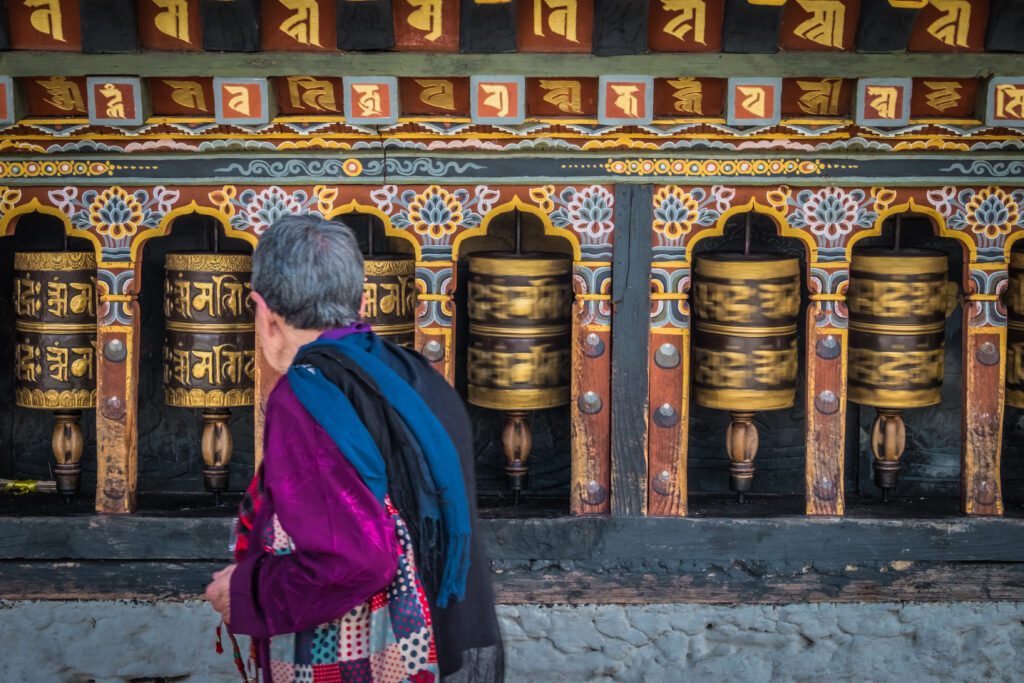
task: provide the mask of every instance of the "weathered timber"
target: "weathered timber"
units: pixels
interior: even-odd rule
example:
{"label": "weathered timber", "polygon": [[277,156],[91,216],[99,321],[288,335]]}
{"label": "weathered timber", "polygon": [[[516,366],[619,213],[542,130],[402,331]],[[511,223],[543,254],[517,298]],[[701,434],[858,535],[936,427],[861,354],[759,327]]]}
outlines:
{"label": "weathered timber", "polygon": [[[1004,510],[1003,506],[1000,468],[1005,391],[1003,385],[1005,377],[1006,339],[1006,328],[974,327],[972,296],[968,295],[964,311],[962,444],[961,457],[961,506],[964,513],[970,515],[1002,515]],[[995,364],[987,361],[985,350],[993,347],[999,352]]]}
{"label": "weathered timber", "polygon": [[989,0],[989,19],[985,44],[986,50],[995,51],[1020,52],[1024,51],[1024,4],[1016,0]]}
{"label": "weathered timber", "polygon": [[489,3],[463,2],[461,6],[460,27],[460,48],[464,53],[508,53],[515,52],[517,47],[517,27],[518,5],[516,0],[502,3]]}
{"label": "weathered timber", "polygon": [[[648,514],[652,516],[685,516],[687,512],[688,485],[687,478],[689,419],[689,397],[690,339],[688,329],[664,329],[653,330],[650,339],[648,374],[650,379],[649,398],[651,418],[648,425],[649,440],[648,459]],[[676,365],[671,364],[672,354],[666,354],[666,344],[674,349],[678,360]],[[658,363],[659,357],[669,359],[662,368]],[[665,405],[671,412],[666,414]]]}
{"label": "weathered timber", "polygon": [[[203,28],[203,46],[206,50],[230,52],[254,52],[260,49],[260,0],[234,0],[230,3],[219,0],[201,0]],[[239,74],[219,73],[216,68],[207,75],[229,76]],[[168,60],[166,53],[154,53],[162,60]],[[213,55],[200,54],[196,56],[213,57]],[[138,61],[136,56],[129,63]],[[253,72],[254,76],[263,75]]]}
{"label": "weathered timber", "polygon": [[652,190],[650,186],[617,186],[615,193],[615,210],[616,238],[613,254],[612,276],[612,355],[611,400],[605,409],[611,411],[611,511],[613,515],[639,515],[647,513],[647,457],[648,377],[647,372],[650,317],[650,269],[652,246],[650,233],[652,205]]}
{"label": "weathered timber", "polygon": [[130,53],[139,51],[138,33],[133,29],[136,25],[136,3],[132,0],[80,0],[82,39],[82,50],[87,53]]}
{"label": "weathered timber", "polygon": [[[773,53],[777,50],[783,10],[783,5],[750,4],[749,0],[726,0],[723,24],[722,51],[729,53]],[[688,62],[694,55],[687,55]],[[731,71],[722,71],[735,76]],[[800,60],[807,62],[806,58]]]}
{"label": "weathered timber", "polygon": [[0,0],[0,50],[10,50],[10,39],[9,22],[7,6],[7,0]]}
{"label": "weathered timber", "polygon": [[847,413],[847,391],[846,374],[848,349],[846,330],[818,328],[816,322],[817,305],[812,304],[807,312],[805,414],[807,427],[805,433],[806,448],[805,481],[806,512],[810,515],[843,515],[845,508],[845,475],[844,468]]}
{"label": "weathered timber", "polygon": [[647,2],[643,0],[595,0],[595,20],[593,40],[593,52],[599,56],[641,54],[647,52],[648,14]]}
{"label": "weathered timber", "polygon": [[[511,73],[529,76],[550,76],[553,68],[551,55],[528,53],[506,54],[436,54],[388,53],[354,54],[262,52],[258,54],[239,53],[243,42],[203,36],[207,49],[232,50],[234,54],[142,52],[128,60],[116,55],[73,55],[51,52],[17,51],[0,54],[0,72],[15,77],[96,74],[154,76],[286,76],[298,73],[311,76],[386,75],[414,73],[420,76],[456,77],[484,73]],[[815,54],[814,61],[799,53],[761,54],[687,53],[683,67],[678,54],[620,55],[594,60],[592,55],[566,54],[557,57],[557,74],[566,77],[594,77],[609,73],[635,73],[661,77],[679,77],[681,70],[693,77],[721,77],[724,73],[735,77],[762,76],[769,73],[777,77],[918,77],[928,73],[950,78],[968,78],[998,74],[1002,76],[1024,76],[1024,54],[860,54],[832,52]],[[204,9],[208,4],[232,6],[240,3],[204,2]],[[238,37],[249,35],[250,27],[236,32]]]}
{"label": "weathered timber", "polygon": [[889,0],[862,0],[856,38],[857,51],[870,53],[899,52],[906,50],[915,19],[919,11],[918,8],[893,7]]}
{"label": "weathered timber", "polygon": [[391,0],[337,0],[337,47],[343,50],[385,50],[393,48],[395,42]]}

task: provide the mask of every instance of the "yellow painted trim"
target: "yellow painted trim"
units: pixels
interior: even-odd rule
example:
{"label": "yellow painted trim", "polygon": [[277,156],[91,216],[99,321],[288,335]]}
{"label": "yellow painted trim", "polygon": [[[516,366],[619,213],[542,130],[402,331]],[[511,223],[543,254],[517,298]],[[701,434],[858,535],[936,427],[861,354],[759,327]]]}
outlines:
{"label": "yellow painted trim", "polygon": [[578,237],[567,229],[555,227],[551,221],[550,217],[538,207],[525,203],[517,194],[507,203],[494,207],[484,218],[479,227],[466,230],[457,236],[452,246],[452,257],[454,261],[458,261],[459,252],[462,242],[473,237],[486,235],[492,220],[499,215],[518,209],[522,212],[536,216],[541,220],[544,230],[544,235],[566,239],[572,247],[574,265],[581,260],[581,249]]}
{"label": "yellow painted trim", "polygon": [[611,267],[612,263],[609,261],[574,261],[573,265],[576,267],[587,267],[592,268],[607,267]]}
{"label": "yellow painted trim", "polygon": [[966,301],[971,302],[1000,301],[1001,299],[1000,295],[990,294],[969,294],[964,297]]}
{"label": "yellow painted trim", "polygon": [[686,335],[690,332],[689,328],[675,327],[651,327],[650,330],[652,335],[656,334],[660,334],[668,336],[681,336]]}
{"label": "yellow painted trim", "polygon": [[651,267],[678,268],[690,268],[691,262],[689,261],[651,261]]}
{"label": "yellow painted trim", "polygon": [[87,239],[92,244],[95,251],[97,261],[101,262],[102,250],[102,245],[98,237],[93,233],[85,230],[81,230],[73,227],[67,214],[54,207],[42,204],[37,198],[33,198],[27,203],[13,209],[0,217],[0,237],[13,235],[16,229],[16,218],[33,213],[38,213],[58,218],[62,221],[67,235]]}
{"label": "yellow painted trim", "polygon": [[421,301],[440,301],[444,302],[451,301],[454,297],[451,295],[427,293],[417,293],[417,299]]}
{"label": "yellow painted trim", "polygon": [[181,216],[194,213],[215,218],[220,222],[224,229],[225,236],[229,238],[240,238],[255,248],[259,239],[256,236],[233,228],[230,224],[228,215],[216,209],[199,205],[194,200],[187,205],[174,209],[165,215],[156,229],[145,231],[131,242],[131,261],[136,264],[140,263],[140,256],[143,244],[152,238],[165,236],[169,233],[174,221]]}
{"label": "yellow painted trim", "polygon": [[[1004,260],[1008,263],[1010,259],[1010,255],[1016,242],[1024,238],[1024,228],[1011,233],[1006,239],[1004,246]],[[979,267],[983,264],[972,264],[972,267]]]}
{"label": "yellow painted trim", "polygon": [[812,301],[845,301],[847,297],[841,294],[811,294],[809,298]]}
{"label": "yellow painted trim", "polygon": [[689,299],[688,295],[684,293],[671,293],[668,292],[664,293],[652,293],[650,296],[652,301],[663,301],[661,300],[670,301],[674,300],[677,301],[684,301]]}
{"label": "yellow painted trim", "polygon": [[354,213],[361,213],[373,215],[382,221],[386,237],[393,237],[411,243],[418,266],[422,259],[422,249],[420,243],[406,231],[394,228],[389,215],[374,206],[363,204],[354,199],[348,203],[333,210],[323,217],[329,220],[336,217]]}
{"label": "yellow painted trim", "polygon": [[686,246],[688,254],[692,254],[696,243],[705,238],[723,235],[726,224],[733,215],[751,212],[767,215],[774,220],[781,236],[796,238],[803,242],[807,253],[807,262],[814,263],[817,259],[817,244],[811,235],[789,225],[785,214],[771,207],[762,204],[753,198],[745,204],[734,206],[723,212],[713,228],[703,230],[695,234],[693,238]]}
{"label": "yellow painted trim", "polygon": [[968,260],[972,267],[977,258],[977,248],[974,242],[963,232],[948,229],[944,217],[936,209],[919,204],[911,197],[906,203],[891,206],[878,214],[873,228],[855,234],[848,242],[846,246],[846,253],[847,259],[852,259],[853,248],[856,243],[865,238],[873,236],[880,236],[886,219],[891,216],[904,213],[923,215],[933,220],[933,231],[939,236],[952,238],[961,242],[966,248],[969,258]]}
{"label": "yellow painted trim", "polygon": [[611,295],[605,294],[580,294],[573,297],[578,301],[611,301]]}

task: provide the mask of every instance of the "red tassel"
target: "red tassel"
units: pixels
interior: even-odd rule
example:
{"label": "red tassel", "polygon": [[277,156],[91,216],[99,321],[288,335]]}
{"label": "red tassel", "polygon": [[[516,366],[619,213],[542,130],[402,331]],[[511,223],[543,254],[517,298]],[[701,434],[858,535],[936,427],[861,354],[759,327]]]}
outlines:
{"label": "red tassel", "polygon": [[220,623],[216,628],[216,635],[215,650],[218,655],[223,654],[224,650],[222,643],[222,626]]}

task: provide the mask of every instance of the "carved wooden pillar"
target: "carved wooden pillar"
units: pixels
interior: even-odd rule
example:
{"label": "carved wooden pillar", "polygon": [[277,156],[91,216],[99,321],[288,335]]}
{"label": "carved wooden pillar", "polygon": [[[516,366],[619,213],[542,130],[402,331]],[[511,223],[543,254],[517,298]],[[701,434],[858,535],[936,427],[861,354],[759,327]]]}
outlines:
{"label": "carved wooden pillar", "polygon": [[417,285],[419,292],[417,299],[417,315],[414,346],[449,383],[455,385],[455,356],[454,297],[453,293],[455,284],[452,276],[456,267],[449,261],[417,265]]}
{"label": "carved wooden pillar", "polygon": [[845,507],[844,477],[845,431],[847,411],[846,389],[847,335],[845,317],[836,316],[836,307],[846,301],[842,294],[813,294],[807,315],[806,338],[806,373],[805,396],[806,425],[805,440],[806,445],[805,488],[806,515],[843,515]]}
{"label": "carved wooden pillar", "polygon": [[[611,331],[606,318],[600,311],[602,305],[607,306],[608,297],[604,295],[589,295],[577,292],[572,318],[573,336],[571,354],[571,488],[570,509],[572,514],[606,514],[610,512],[611,466]],[[576,266],[577,275],[585,268]]]}
{"label": "carved wooden pillar", "polygon": [[[97,332],[97,470],[96,511],[102,513],[130,513],[136,510],[137,476],[137,417],[140,319],[136,285],[130,284],[123,293],[101,290],[100,303],[101,311],[107,310]],[[106,282],[125,282],[120,276],[135,271],[135,263],[99,264]]]}
{"label": "carved wooden pillar", "polygon": [[998,264],[998,269],[983,268],[981,264],[971,264],[972,288],[978,283],[989,283],[984,292],[970,292],[964,297],[963,394],[961,485],[961,505],[964,515],[1003,515],[1000,474],[1000,463],[1005,392],[1004,388],[1007,344],[1005,318],[996,315],[995,283],[1005,279],[1005,264]]}

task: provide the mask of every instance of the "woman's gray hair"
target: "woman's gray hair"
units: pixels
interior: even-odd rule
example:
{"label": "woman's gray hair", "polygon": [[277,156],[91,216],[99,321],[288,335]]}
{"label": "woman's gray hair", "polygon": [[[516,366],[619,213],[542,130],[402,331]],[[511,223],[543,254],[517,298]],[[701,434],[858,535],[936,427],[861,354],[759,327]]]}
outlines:
{"label": "woman's gray hair", "polygon": [[359,320],[364,279],[363,258],[352,230],[342,223],[330,221],[313,214],[284,216],[278,219],[263,233],[253,256],[252,289],[264,299],[271,310],[284,318],[289,325],[299,329],[320,330],[346,326]]}

